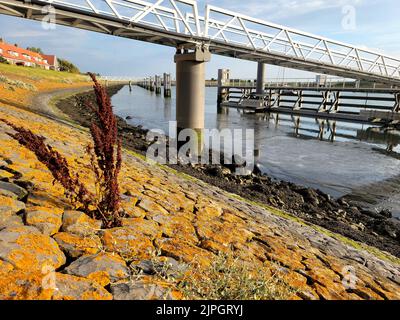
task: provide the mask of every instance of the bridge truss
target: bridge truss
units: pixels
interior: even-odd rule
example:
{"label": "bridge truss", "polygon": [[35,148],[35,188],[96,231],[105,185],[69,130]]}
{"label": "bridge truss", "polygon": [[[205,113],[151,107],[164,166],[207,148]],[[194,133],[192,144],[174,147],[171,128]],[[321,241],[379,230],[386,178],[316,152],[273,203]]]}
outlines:
{"label": "bridge truss", "polygon": [[151,1],[135,0],[0,0],[0,13],[35,20],[51,22],[62,25],[153,43],[179,48],[193,49],[198,48],[206,49],[215,54],[302,70],[328,74],[349,78],[378,82],[393,85],[400,85],[400,59],[279,25],[213,6],[206,6],[204,14],[200,15],[197,2],[193,0],[155,0]]}

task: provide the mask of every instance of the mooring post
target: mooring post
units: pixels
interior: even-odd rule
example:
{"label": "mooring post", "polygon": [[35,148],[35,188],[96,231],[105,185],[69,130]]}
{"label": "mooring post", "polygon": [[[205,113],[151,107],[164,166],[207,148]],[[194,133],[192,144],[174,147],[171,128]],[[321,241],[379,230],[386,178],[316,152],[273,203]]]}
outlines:
{"label": "mooring post", "polygon": [[257,75],[257,81],[256,94],[258,94],[260,95],[264,93],[265,83],[265,64],[261,62],[258,62]]}
{"label": "mooring post", "polygon": [[155,91],[155,82],[153,78],[151,76],[150,79],[150,91],[153,92]]}
{"label": "mooring post", "polygon": [[157,75],[155,77],[155,88],[156,94],[161,94],[161,77]]}
{"label": "mooring post", "polygon": [[218,87],[217,106],[219,111],[221,107],[221,103],[224,102],[228,101],[229,97],[228,96],[229,91],[227,88],[223,88],[229,83],[230,75],[230,70],[228,69],[219,69],[218,72]]}
{"label": "mooring post", "polygon": [[203,144],[204,121],[205,113],[205,63],[211,60],[211,55],[208,49],[198,47],[192,52],[178,50],[174,58],[176,65],[176,115],[178,135],[183,129],[192,129],[196,131],[198,139],[198,149],[193,151],[198,154],[202,152]]}
{"label": "mooring post", "polygon": [[164,73],[164,80],[163,78],[164,86],[164,97],[166,98],[170,98],[171,96],[171,76],[170,74]]}

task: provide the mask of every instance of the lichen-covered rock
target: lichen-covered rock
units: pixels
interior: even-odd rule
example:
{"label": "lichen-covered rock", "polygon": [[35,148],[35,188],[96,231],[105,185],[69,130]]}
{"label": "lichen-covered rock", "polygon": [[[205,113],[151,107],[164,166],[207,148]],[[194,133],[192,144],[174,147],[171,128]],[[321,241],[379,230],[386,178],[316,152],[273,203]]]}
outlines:
{"label": "lichen-covered rock", "polygon": [[36,210],[27,210],[25,216],[26,224],[32,226],[36,227],[39,231],[46,235],[53,235],[57,233],[61,227],[62,223],[62,216],[58,213],[52,212],[50,208],[50,210]]}
{"label": "lichen-covered rock", "polygon": [[15,176],[11,173],[5,170],[0,169],[0,179],[9,179],[14,177]]}
{"label": "lichen-covered rock", "polygon": [[53,239],[40,233],[36,228],[24,226],[24,227],[7,228],[0,231],[0,259],[11,263],[15,268],[25,270],[40,270],[44,267],[52,267],[56,269],[65,264],[66,258],[65,256]]}
{"label": "lichen-covered rock", "polygon": [[144,280],[137,280],[139,281],[134,281],[112,284],[111,286],[111,290],[114,300],[172,300],[176,299],[176,293],[174,294],[173,290],[165,286],[152,282]]}
{"label": "lichen-covered rock", "polygon": [[100,251],[102,247],[101,242],[99,237],[94,235],[88,236],[82,236],[65,232],[56,233],[53,237],[60,247],[68,256],[73,258],[77,258],[83,255],[87,255],[96,254]]}
{"label": "lichen-covered rock", "polygon": [[143,274],[153,275],[157,274],[163,276],[178,278],[182,277],[188,269],[188,265],[184,263],[181,263],[174,259],[169,257],[159,256],[149,260],[143,260],[139,262],[134,261],[131,265],[132,269],[140,270]]}
{"label": "lichen-covered rock", "polygon": [[154,214],[157,213],[161,214],[168,215],[168,211],[164,209],[161,205],[157,204],[156,202],[151,200],[147,198],[143,198],[139,203],[138,206],[147,212],[150,212]]}
{"label": "lichen-covered rock", "polygon": [[84,213],[79,211],[65,211],[63,215],[62,224],[62,231],[79,235],[84,236],[91,235],[96,233],[100,230],[102,225],[101,221],[95,220],[91,218]]}
{"label": "lichen-covered rock", "polygon": [[112,300],[111,294],[98,284],[90,280],[70,275],[58,273],[47,270],[43,272],[39,271],[19,270],[15,270],[7,273],[0,273],[0,300]]}
{"label": "lichen-covered rock", "polygon": [[12,192],[13,193],[16,195],[18,200],[24,199],[28,194],[28,191],[23,188],[22,188],[15,184],[7,182],[0,181],[0,189],[1,189]]}
{"label": "lichen-covered rock", "polygon": [[198,237],[197,239],[195,228],[190,220],[183,216],[169,215],[167,216],[165,215],[158,214],[151,217],[153,220],[161,225],[159,228],[165,235],[171,238],[178,238],[183,239],[188,242],[194,243],[198,243]]}
{"label": "lichen-covered rock", "polygon": [[0,275],[8,272],[13,270],[14,268],[11,263],[0,260]]}
{"label": "lichen-covered rock", "polygon": [[103,230],[101,234],[101,238],[103,245],[107,251],[111,252],[115,252],[122,256],[125,260],[140,260],[148,258],[154,250],[154,248],[150,239],[148,236],[139,231],[134,228],[128,227],[122,227],[107,230]]}
{"label": "lichen-covered rock", "polygon": [[18,196],[14,193],[10,191],[4,189],[0,189],[0,196],[1,196],[14,199],[14,200],[18,200]]}
{"label": "lichen-covered rock", "polygon": [[138,218],[124,218],[126,219],[122,219],[122,226],[125,227],[129,227],[136,230],[136,232],[140,232],[149,237],[152,239],[154,239],[161,236],[162,232],[162,231],[159,225],[155,222],[151,220],[149,220]]}
{"label": "lichen-covered rock", "polygon": [[97,283],[88,279],[66,274],[56,273],[55,278],[56,289],[53,294],[52,299],[55,300],[112,300],[112,295]]}
{"label": "lichen-covered rock", "polygon": [[195,263],[205,267],[209,266],[211,262],[215,256],[210,252],[193,245],[185,242],[178,239],[158,239],[155,241],[157,248],[161,251],[163,255],[171,257],[179,261],[183,261],[187,263]]}
{"label": "lichen-covered rock", "polygon": [[122,258],[115,254],[107,253],[101,253],[94,255],[84,256],[76,260],[68,266],[65,270],[68,274],[82,277],[90,279],[96,282],[102,286],[106,286],[112,282],[120,281],[126,279],[130,276],[130,271],[125,262]]}
{"label": "lichen-covered rock", "polygon": [[47,276],[40,271],[20,270],[15,270],[5,273],[0,273],[0,300],[50,300],[55,289],[46,288],[42,285],[46,282],[45,276]]}
{"label": "lichen-covered rock", "polygon": [[25,203],[22,202],[12,198],[13,197],[8,197],[1,195],[0,196],[0,217],[5,217],[13,215],[25,209]]}
{"label": "lichen-covered rock", "polygon": [[14,215],[10,216],[0,216],[0,229],[9,228],[18,227],[25,226],[21,217],[17,215]]}

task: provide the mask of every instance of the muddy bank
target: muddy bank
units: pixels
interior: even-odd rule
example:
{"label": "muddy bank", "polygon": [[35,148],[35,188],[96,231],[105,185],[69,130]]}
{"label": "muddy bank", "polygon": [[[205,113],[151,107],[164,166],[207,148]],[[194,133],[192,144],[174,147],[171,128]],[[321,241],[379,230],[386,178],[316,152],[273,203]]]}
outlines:
{"label": "muddy bank", "polygon": [[[193,176],[227,191],[241,196],[247,199],[265,204],[283,210],[308,222],[322,227],[357,241],[362,242],[388,252],[400,258],[400,220],[392,218],[391,212],[385,211],[379,212],[365,209],[354,203],[345,199],[336,200],[321,191],[303,187],[290,183],[273,179],[256,171],[250,176],[237,176],[233,174],[234,168],[227,166],[200,165],[196,166],[184,165],[174,165],[173,168]],[[94,93],[83,93],[58,102],[57,107],[72,118],[75,121],[84,126],[89,126],[92,120],[92,114],[84,105],[84,101],[88,99],[94,99]],[[144,154],[149,144],[145,139],[147,131],[142,128],[128,125],[124,119],[118,118],[119,130],[123,137],[124,146],[137,152]],[[117,93],[123,86],[108,87],[108,92],[111,96]]]}

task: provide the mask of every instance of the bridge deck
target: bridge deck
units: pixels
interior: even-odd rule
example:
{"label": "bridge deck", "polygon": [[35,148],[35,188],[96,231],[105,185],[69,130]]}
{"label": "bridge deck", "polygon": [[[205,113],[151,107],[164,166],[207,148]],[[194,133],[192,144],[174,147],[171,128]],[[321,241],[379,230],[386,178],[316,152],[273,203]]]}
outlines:
{"label": "bridge deck", "polygon": [[303,70],[400,86],[400,63],[399,59],[307,33],[250,17],[245,15],[213,6],[206,6],[205,16],[200,16],[196,0],[161,0],[154,2],[139,0],[28,0],[0,0],[0,13],[40,21],[46,20],[63,25],[173,47],[190,48],[201,47],[209,49],[214,54]]}

